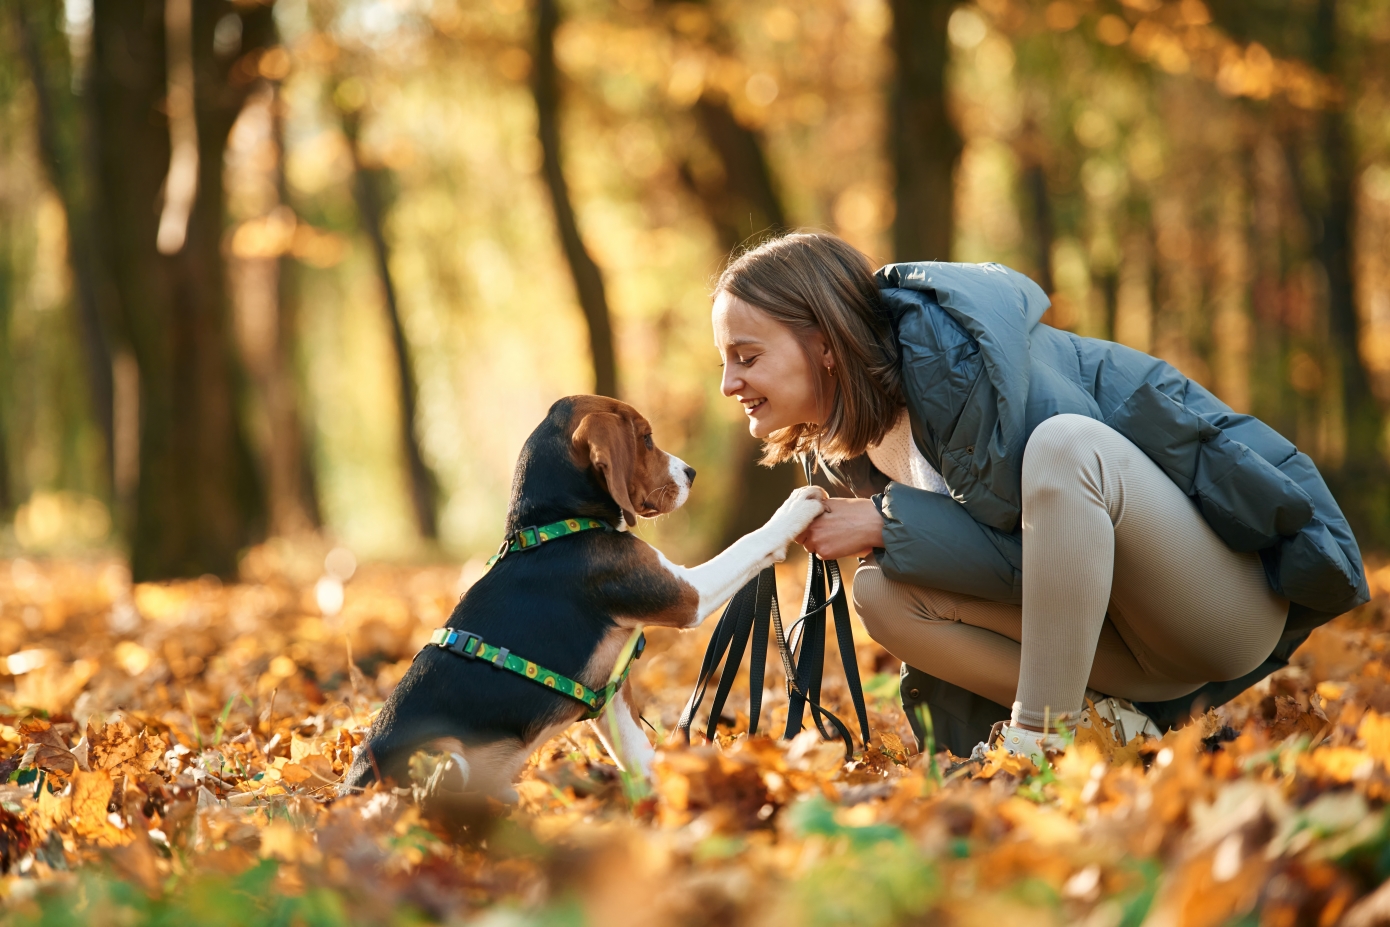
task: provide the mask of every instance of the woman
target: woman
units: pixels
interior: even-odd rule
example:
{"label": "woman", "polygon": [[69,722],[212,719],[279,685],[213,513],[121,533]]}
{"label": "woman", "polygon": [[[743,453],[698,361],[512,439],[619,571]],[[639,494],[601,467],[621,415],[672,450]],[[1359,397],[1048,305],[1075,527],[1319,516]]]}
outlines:
{"label": "woman", "polygon": [[1079,723],[1088,696],[1129,735],[1156,732],[1228,699],[1284,664],[1312,628],[1369,599],[1357,544],[1312,461],[1262,422],[1233,410],[1161,360],[1116,344],[1077,336],[1040,323],[1049,300],[1033,281],[1002,266],[931,263],[889,265],[874,273],[864,255],[830,234],[791,234],[736,258],[718,280],[713,307],[714,338],[725,363],[721,392],[740,401],[769,464],[800,457],[816,461],[816,479],[839,496],[800,540],[823,558],[862,557],[852,596],[869,634],[904,663],[904,707],[928,706],[939,742],[962,754],[1002,719],[1005,748],[1033,756],[1064,743],[1059,729]]}

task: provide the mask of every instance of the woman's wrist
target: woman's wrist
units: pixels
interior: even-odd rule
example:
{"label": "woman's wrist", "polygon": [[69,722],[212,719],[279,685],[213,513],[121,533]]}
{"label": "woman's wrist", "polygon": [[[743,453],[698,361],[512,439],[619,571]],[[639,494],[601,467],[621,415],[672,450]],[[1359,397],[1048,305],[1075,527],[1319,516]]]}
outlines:
{"label": "woman's wrist", "polygon": [[873,548],[883,547],[883,518],[871,499],[831,499],[827,504],[827,511],[816,519],[798,541],[810,551],[825,559],[835,559],[851,556],[866,556]]}

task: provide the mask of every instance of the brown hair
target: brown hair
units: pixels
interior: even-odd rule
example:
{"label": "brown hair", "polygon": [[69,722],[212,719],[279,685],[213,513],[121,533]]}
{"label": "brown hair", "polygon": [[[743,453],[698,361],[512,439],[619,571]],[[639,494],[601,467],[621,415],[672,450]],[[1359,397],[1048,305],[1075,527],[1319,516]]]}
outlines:
{"label": "brown hair", "polygon": [[802,424],[780,429],[767,437],[762,463],[770,465],[812,452],[832,462],[857,456],[884,437],[904,404],[897,348],[890,322],[880,306],[872,268],[866,256],[840,238],[826,233],[793,233],[770,240],[732,260],[718,279],[713,295],[725,292],[759,309],[794,330],[804,347],[807,334],[820,332],[828,344],[835,366],[835,389],[828,421],[818,424]]}

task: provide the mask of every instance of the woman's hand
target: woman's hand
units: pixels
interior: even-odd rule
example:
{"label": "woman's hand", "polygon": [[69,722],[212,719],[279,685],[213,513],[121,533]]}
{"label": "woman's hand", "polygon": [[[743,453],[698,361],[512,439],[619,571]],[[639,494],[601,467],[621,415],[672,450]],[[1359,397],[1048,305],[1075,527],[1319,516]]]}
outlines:
{"label": "woman's hand", "polygon": [[883,519],[871,499],[830,499],[825,503],[827,511],[815,519],[796,540],[809,551],[825,559],[837,559],[850,556],[866,557],[873,548],[883,546]]}

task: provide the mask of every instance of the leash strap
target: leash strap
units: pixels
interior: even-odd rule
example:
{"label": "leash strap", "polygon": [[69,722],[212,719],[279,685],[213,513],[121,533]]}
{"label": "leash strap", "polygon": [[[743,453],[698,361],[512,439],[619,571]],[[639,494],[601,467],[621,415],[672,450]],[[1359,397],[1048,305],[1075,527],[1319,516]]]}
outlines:
{"label": "leash strap", "polygon": [[795,686],[789,687],[788,723],[783,737],[790,739],[802,730],[804,710],[810,707],[812,719],[824,739],[836,739],[827,729],[826,722],[834,726],[837,735],[848,745],[852,742],[846,724],[820,704],[825,652],[827,607],[833,618],[845,677],[862,735],[862,742],[867,746],[869,734],[866,706],[858,670],[847,602],[838,563],[811,555],[802,612],[789,651],[797,652]]}
{"label": "leash strap", "polygon": [[[866,706],[857,663],[847,601],[838,562],[811,554],[801,616],[793,623],[790,643],[784,630],[776,591],[775,570],[769,566],[736,593],[724,610],[704,657],[697,682],[677,726],[689,742],[690,730],[714,673],[719,670],[719,680],[706,725],[706,740],[712,744],[719,720],[748,643],[751,638],[749,733],[756,734],[760,719],[767,646],[771,632],[783,664],[788,698],[788,718],[783,737],[789,740],[801,731],[806,708],[810,707],[812,719],[823,739],[839,739],[845,744],[846,758],[852,758],[854,746],[851,731],[839,718],[820,704],[825,652],[827,607],[833,619],[846,682],[861,731],[861,742],[867,750],[870,734]],[[804,456],[802,462],[808,484],[812,483],[812,463]]]}
{"label": "leash strap", "polygon": [[790,739],[802,730],[804,713],[809,706],[813,720],[825,740],[840,739],[845,745],[847,759],[854,755],[854,738],[847,725],[819,703],[824,665],[827,606],[833,615],[847,683],[865,747],[870,736],[865,703],[855,655],[847,604],[838,564],[812,555],[808,573],[804,612],[793,625],[793,641],[789,643],[782,623],[775,585],[775,569],[768,567],[736,593],[720,618],[703,659],[697,683],[681,715],[678,727],[689,741],[691,726],[717,671],[719,678],[705,729],[706,740],[713,743],[719,720],[748,645],[751,639],[749,734],[757,732],[760,717],[767,646],[770,636],[775,639],[786,675],[789,706],[784,738]]}
{"label": "leash strap", "polygon": [[507,648],[486,643],[478,634],[449,628],[439,628],[433,632],[428,643],[464,659],[479,660],[510,671],[580,702],[589,709],[584,719],[597,718],[629,675],[633,663],[645,650],[645,636],[639,633],[633,646],[629,646],[626,663],[602,690],[594,690],[566,676],[548,669],[513,653]]}
{"label": "leash strap", "polygon": [[548,541],[589,530],[599,529],[612,530],[605,521],[589,518],[572,518],[544,525],[521,528],[505,537],[498,551],[487,563],[489,567],[509,553],[535,548]]}

